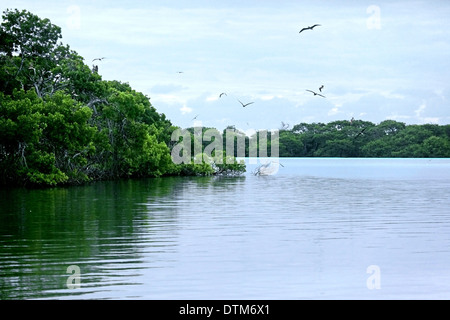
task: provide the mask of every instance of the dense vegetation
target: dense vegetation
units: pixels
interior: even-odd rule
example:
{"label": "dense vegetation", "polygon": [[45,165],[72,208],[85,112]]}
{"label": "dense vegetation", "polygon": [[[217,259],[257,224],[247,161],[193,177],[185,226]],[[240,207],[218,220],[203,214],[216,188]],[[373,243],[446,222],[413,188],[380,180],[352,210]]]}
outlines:
{"label": "dense vegetation", "polygon": [[432,124],[416,125],[410,125],[392,120],[386,120],[378,124],[360,120],[344,121],[331,122],[327,124],[319,123],[309,124],[305,123],[297,124],[290,130],[281,130],[279,134],[280,156],[285,157],[407,157],[415,157],[419,158],[430,157],[450,157],[450,125],[441,126]]}
{"label": "dense vegetation", "polygon": [[245,171],[245,166],[235,163],[219,168],[209,162],[174,164],[171,158],[171,134],[175,128],[165,116],[157,112],[145,95],[132,89],[129,84],[116,81],[104,81],[95,69],[90,69],[76,52],[60,42],[61,30],[47,19],[41,19],[28,11],[5,10],[0,28],[0,185],[33,185],[50,186],[62,184],[82,183],[93,180],[132,177],[156,177],[166,175],[207,175],[227,172],[238,173]]}
{"label": "dense vegetation", "polygon": [[[294,126],[290,130],[280,129],[278,133],[279,139],[274,139],[269,131],[261,131],[250,137],[230,126],[222,133],[224,140],[223,149],[225,150],[225,140],[230,139],[234,144],[234,156],[247,156],[251,155],[250,149],[251,141],[254,141],[259,157],[260,139],[266,135],[267,147],[264,148],[268,156],[272,156],[271,151],[271,144],[275,141],[278,145],[278,152],[280,157],[372,157],[435,158],[450,158],[450,125],[425,124],[421,125],[410,125],[392,120],[386,120],[378,124],[367,121],[353,119],[349,121],[344,120],[327,123],[301,123]],[[203,141],[203,147],[207,146],[209,142]],[[188,128],[194,133],[194,128]],[[238,140],[243,141],[238,144]]]}

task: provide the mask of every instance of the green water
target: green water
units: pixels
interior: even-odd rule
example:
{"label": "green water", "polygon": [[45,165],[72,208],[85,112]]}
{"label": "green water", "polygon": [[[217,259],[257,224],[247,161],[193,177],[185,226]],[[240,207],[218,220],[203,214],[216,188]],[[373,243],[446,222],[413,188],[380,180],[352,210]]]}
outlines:
{"label": "green water", "polygon": [[[86,186],[40,190],[28,190],[22,189],[2,190],[0,205],[1,209],[0,220],[0,243],[2,247],[0,255],[0,299],[33,298],[56,295],[51,291],[65,288],[68,277],[67,267],[74,264],[81,266],[83,274],[88,275],[90,284],[103,281],[97,270],[100,266],[115,262],[130,261],[136,258],[136,249],[133,244],[140,233],[145,232],[152,228],[152,219],[140,220],[139,215],[143,209],[142,204],[153,198],[171,196],[179,182],[176,178],[136,180],[109,182],[101,182]],[[173,217],[167,215],[163,218],[170,222]],[[148,243],[151,247],[151,239],[147,237]]]}
{"label": "green water", "polygon": [[[99,182],[84,186],[41,190],[12,189],[0,190],[0,299],[263,299],[354,298],[359,299],[450,298],[450,275],[447,268],[450,263],[450,159],[282,159],[278,172],[270,176],[254,176],[250,164],[246,176],[231,178],[170,178]],[[366,270],[378,270],[381,274],[381,286],[374,289],[366,285],[370,275]]]}

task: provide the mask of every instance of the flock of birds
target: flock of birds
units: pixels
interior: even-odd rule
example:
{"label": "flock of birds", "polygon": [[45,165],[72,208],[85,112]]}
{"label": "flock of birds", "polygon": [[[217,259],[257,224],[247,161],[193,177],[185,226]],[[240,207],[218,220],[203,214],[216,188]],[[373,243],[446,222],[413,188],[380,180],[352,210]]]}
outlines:
{"label": "flock of birds", "polygon": [[[325,98],[327,98],[325,96],[321,94],[324,87],[324,85],[322,85],[318,88],[320,93],[315,92],[315,91],[307,89],[306,91],[310,92],[315,96],[319,96]],[[299,32],[300,33],[307,30],[312,30],[316,27],[321,26],[320,24],[316,24],[302,28]],[[246,107],[254,103],[253,101],[245,103],[237,99],[237,100],[241,105],[242,107]],[[92,60],[92,62],[98,61],[102,61],[107,58],[105,57],[100,57]],[[93,70],[94,72],[98,72],[98,67],[97,65],[93,65]],[[224,91],[219,96],[219,98],[222,98],[222,96],[227,95]],[[185,72],[181,71],[177,71],[178,74],[182,74]],[[197,119],[198,115],[197,115],[191,120],[193,120]]]}
{"label": "flock of birds", "polygon": [[[313,90],[307,89],[306,90],[306,91],[311,93],[315,96],[326,98],[322,93],[323,88],[324,90],[324,85],[321,85],[318,89],[319,93]],[[301,33],[308,30],[312,30],[316,27],[321,26],[321,24],[315,24],[310,26],[304,27],[298,32]],[[238,99],[237,100],[243,108],[255,103],[253,101],[245,103]],[[105,57],[100,57],[92,60],[92,62],[98,61],[102,61],[107,58]],[[355,137],[356,138],[363,134],[365,129],[364,127]],[[98,72],[98,67],[97,65],[93,65],[93,71]],[[222,98],[223,96],[227,96],[227,93],[223,92],[219,95],[219,98]],[[196,120],[199,115],[197,114],[191,121]],[[181,71],[177,71],[178,74],[182,74],[185,72]],[[285,124],[283,122],[283,128]]]}
{"label": "flock of birds", "polygon": [[[318,88],[320,93],[318,93],[312,90],[307,89],[306,91],[313,93],[314,96],[319,96],[325,98],[327,98],[325,96],[321,94],[324,87],[324,85],[322,85]],[[322,25],[318,24],[314,24],[314,25],[302,28],[299,32],[300,33],[301,33],[306,30],[313,30],[315,27],[320,26]],[[253,101],[245,103],[237,99],[237,100],[241,105],[242,107],[246,107],[254,103]],[[228,95],[224,92],[222,92],[219,96],[219,98],[222,98],[222,96],[226,96]],[[178,71],[176,72],[180,74],[185,73],[182,71]],[[197,115],[191,120],[193,120],[197,119],[198,115]]]}

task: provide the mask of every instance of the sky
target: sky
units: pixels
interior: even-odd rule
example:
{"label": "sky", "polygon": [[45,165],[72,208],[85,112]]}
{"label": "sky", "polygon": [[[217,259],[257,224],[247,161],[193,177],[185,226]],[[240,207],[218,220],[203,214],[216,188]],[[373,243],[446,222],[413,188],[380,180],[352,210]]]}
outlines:
{"label": "sky", "polygon": [[[389,119],[411,124],[450,124],[450,7],[450,0],[413,1],[393,0],[354,1],[350,0],[281,1],[277,0],[215,0],[167,1],[69,0],[61,1],[1,0],[2,11],[8,8],[25,9],[62,27],[62,41],[84,57],[86,64],[91,65],[94,58],[105,57],[103,61],[96,61],[103,79],[125,82],[149,97],[152,105],[175,125],[185,128],[195,126],[213,127],[221,130],[231,125],[245,132],[261,129],[279,129],[282,122],[292,128],[294,124],[356,119],[376,123]],[[309,90],[318,91],[323,84],[322,97],[313,95]],[[320,24],[312,30],[300,31],[303,27]],[[254,102],[244,108],[239,101],[245,103]]]}

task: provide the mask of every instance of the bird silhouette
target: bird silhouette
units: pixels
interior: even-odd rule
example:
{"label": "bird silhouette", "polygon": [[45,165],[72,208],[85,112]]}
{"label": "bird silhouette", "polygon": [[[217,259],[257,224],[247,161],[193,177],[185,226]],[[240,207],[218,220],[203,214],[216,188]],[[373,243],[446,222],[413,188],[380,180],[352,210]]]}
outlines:
{"label": "bird silhouette", "polygon": [[299,32],[300,33],[306,30],[313,30],[313,28],[317,26],[322,26],[319,24],[314,24],[314,25],[307,27],[302,28]]}
{"label": "bird silhouette", "polygon": [[313,96],[317,95],[325,98],[326,97],[322,95],[311,90],[307,90],[309,89],[305,90],[311,92],[315,95]]}
{"label": "bird silhouette", "polygon": [[249,105],[254,103],[255,102],[250,102],[245,104],[243,103],[239,100],[238,100],[241,104],[244,108],[245,107]]}
{"label": "bird silhouette", "polygon": [[366,129],[367,128],[363,128],[354,138],[355,139],[361,135],[363,134],[363,133]]}
{"label": "bird silhouette", "polygon": [[322,85],[319,87],[319,91],[322,92],[322,90],[324,87],[324,85]]}
{"label": "bird silhouette", "polygon": [[221,95],[226,95],[224,96],[228,95],[224,92],[220,94],[219,97],[220,98],[223,96]]}
{"label": "bird silhouette", "polygon": [[107,57],[102,57],[100,58],[96,58],[91,61],[93,62],[97,60],[101,61]]}
{"label": "bird silhouette", "polygon": [[190,121],[196,120],[199,115],[198,114]]}

